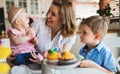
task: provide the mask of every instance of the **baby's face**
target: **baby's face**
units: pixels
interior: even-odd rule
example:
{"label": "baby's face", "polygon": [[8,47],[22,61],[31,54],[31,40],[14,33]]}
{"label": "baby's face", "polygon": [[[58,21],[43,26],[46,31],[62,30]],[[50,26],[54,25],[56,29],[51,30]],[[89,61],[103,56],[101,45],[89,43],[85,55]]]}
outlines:
{"label": "baby's face", "polygon": [[26,28],[30,27],[29,26],[29,18],[28,14],[24,11],[19,15],[19,17],[21,20],[21,25]]}

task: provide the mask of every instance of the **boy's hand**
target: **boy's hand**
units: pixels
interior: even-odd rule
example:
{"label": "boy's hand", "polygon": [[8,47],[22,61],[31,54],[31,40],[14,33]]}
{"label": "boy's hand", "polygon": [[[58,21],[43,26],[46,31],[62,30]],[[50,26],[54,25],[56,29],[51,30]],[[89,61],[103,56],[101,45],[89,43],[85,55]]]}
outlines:
{"label": "boy's hand", "polygon": [[94,68],[99,64],[97,64],[94,62],[90,60],[83,60],[82,62],[81,60],[80,67],[85,68]]}

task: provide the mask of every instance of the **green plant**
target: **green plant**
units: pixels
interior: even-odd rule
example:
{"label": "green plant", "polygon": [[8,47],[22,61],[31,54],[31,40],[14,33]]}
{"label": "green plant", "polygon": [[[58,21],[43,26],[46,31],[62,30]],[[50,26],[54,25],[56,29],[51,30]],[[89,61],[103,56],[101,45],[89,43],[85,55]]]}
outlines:
{"label": "green plant", "polygon": [[109,16],[113,14],[110,12],[111,10],[111,8],[109,4],[108,4],[104,7],[106,8],[102,10],[98,10],[97,13],[99,13],[100,16],[104,16],[102,15]]}

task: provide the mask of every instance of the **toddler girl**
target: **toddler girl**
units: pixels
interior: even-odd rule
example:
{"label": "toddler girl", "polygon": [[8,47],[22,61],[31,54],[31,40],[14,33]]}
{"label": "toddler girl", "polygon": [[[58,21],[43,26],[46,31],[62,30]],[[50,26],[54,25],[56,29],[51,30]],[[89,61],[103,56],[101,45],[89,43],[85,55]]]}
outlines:
{"label": "toddler girl", "polygon": [[12,29],[7,30],[7,34],[10,40],[10,44],[13,51],[13,54],[17,55],[16,56],[15,60],[11,61],[16,65],[20,65],[22,64],[27,65],[33,62],[30,61],[30,58],[32,58],[31,53],[32,52],[38,54],[34,56],[37,56],[36,60],[37,59],[41,60],[40,61],[44,58],[37,52],[36,53],[36,48],[35,50],[34,45],[37,45],[38,41],[36,37],[35,38],[35,33],[33,29],[29,27],[29,18],[25,10],[25,9],[17,7],[12,7],[8,12],[8,19],[12,26]]}

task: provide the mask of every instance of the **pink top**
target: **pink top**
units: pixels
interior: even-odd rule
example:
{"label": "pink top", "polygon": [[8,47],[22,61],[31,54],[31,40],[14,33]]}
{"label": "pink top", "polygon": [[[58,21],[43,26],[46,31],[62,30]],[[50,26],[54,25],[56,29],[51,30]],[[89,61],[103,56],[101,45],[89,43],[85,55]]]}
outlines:
{"label": "pink top", "polygon": [[[10,41],[10,45],[12,49],[14,54],[18,54],[23,53],[31,52],[31,50],[35,51],[34,45],[29,41],[25,42],[21,44],[15,45],[11,42]],[[10,31],[11,32],[17,36],[17,37],[21,37],[25,35],[26,34],[22,32],[17,30],[18,29],[10,29],[7,31],[7,35]]]}

